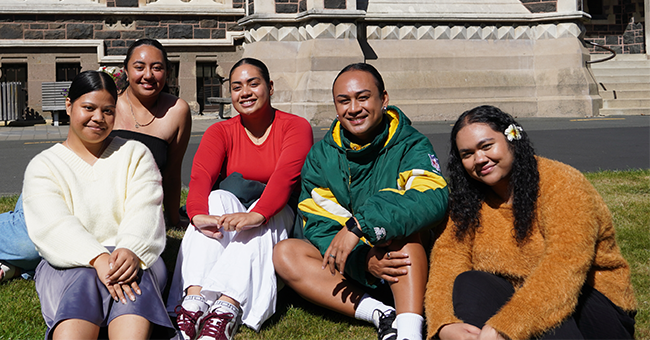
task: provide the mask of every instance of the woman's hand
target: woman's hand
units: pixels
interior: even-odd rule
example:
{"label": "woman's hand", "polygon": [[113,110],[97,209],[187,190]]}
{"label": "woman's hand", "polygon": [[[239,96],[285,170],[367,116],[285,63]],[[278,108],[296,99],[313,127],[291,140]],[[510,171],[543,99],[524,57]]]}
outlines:
{"label": "woman's hand", "polygon": [[218,218],[219,224],[227,231],[235,231],[239,232],[245,229],[257,227],[261,225],[266,222],[264,216],[256,212],[247,212],[245,213],[237,213],[227,214],[223,215]]}
{"label": "woman's hand", "polygon": [[[118,248],[113,251],[108,260],[109,270],[107,274],[106,283],[107,286],[112,286],[118,299],[125,305],[127,296],[131,301],[135,301],[136,297],[134,294],[141,295],[141,291],[136,280],[137,278],[140,267],[140,258],[127,248]],[[114,300],[117,297],[113,296]]]}
{"label": "woman's hand", "polygon": [[205,235],[210,238],[219,239],[223,238],[223,234],[221,231],[221,225],[219,222],[219,216],[205,215],[195,215],[192,219],[192,224],[200,231]]}
{"label": "woman's hand", "polygon": [[329,265],[330,272],[334,275],[337,270],[343,275],[347,258],[351,252],[358,243],[360,239],[355,234],[343,227],[336,235],[325,252],[321,267],[324,269]]}
{"label": "woman's hand", "polygon": [[399,281],[398,277],[408,273],[408,268],[411,264],[408,254],[400,252],[390,251],[385,247],[375,246],[368,252],[367,259],[367,270],[374,276],[384,280],[389,283],[395,283]]}
{"label": "woman's hand", "polygon": [[[109,266],[109,262],[110,256],[108,253],[103,253],[89,262],[95,268],[97,275],[99,279],[107,288],[112,298],[116,301],[120,300],[113,285],[109,284],[107,280],[108,276],[108,272],[111,270]],[[126,301],[124,300],[121,302],[126,303]]]}
{"label": "woman's hand", "polygon": [[109,270],[107,279],[107,283],[114,284],[130,283],[136,279],[140,266],[140,258],[130,250],[125,248],[116,248],[110,256],[109,261]]}
{"label": "woman's hand", "polygon": [[470,324],[462,323],[453,323],[445,325],[441,328],[438,334],[441,340],[474,340],[478,339],[481,329]]}
{"label": "woman's hand", "polygon": [[478,334],[478,339],[481,340],[505,340],[505,338],[493,328],[489,325],[485,325],[481,330],[479,336]]}

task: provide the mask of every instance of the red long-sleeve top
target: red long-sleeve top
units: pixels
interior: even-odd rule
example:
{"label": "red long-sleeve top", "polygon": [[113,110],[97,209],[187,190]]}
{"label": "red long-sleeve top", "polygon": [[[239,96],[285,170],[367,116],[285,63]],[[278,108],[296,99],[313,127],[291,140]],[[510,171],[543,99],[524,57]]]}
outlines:
{"label": "red long-sleeve top", "polygon": [[190,219],[199,214],[209,214],[208,197],[217,179],[226,177],[234,172],[240,172],[245,179],[259,181],[267,185],[257,204],[252,210],[263,215],[268,220],[281,210],[287,203],[292,192],[297,186],[304,161],[313,143],[313,135],[311,125],[302,117],[276,110],[274,119],[269,136],[261,145],[255,145],[248,136],[241,122],[240,116],[211,125],[204,134],[198,149],[194,157],[187,201],[187,209]]}

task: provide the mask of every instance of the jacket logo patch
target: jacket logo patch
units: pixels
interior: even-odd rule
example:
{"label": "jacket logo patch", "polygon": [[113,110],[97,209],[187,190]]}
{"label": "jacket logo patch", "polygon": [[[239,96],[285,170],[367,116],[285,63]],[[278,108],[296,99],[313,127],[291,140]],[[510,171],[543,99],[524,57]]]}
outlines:
{"label": "jacket logo patch", "polygon": [[384,228],[374,227],[374,231],[376,235],[376,239],[377,241],[380,240],[386,236],[386,232]]}
{"label": "jacket logo patch", "polygon": [[441,172],[441,169],[438,158],[434,155],[432,154],[428,154],[429,158],[430,158],[431,164],[435,170],[436,169],[439,172]]}

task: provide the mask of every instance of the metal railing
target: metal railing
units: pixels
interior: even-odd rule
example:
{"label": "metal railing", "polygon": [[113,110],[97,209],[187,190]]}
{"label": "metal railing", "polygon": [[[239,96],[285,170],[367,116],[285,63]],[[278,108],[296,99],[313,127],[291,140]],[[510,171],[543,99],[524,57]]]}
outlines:
{"label": "metal railing", "polygon": [[4,120],[5,126],[7,125],[8,121],[12,121],[17,120],[22,117],[26,107],[26,96],[21,82],[4,82],[0,84],[0,120]]}
{"label": "metal railing", "polygon": [[616,52],[610,48],[590,41],[584,40],[584,42],[593,46],[604,49],[612,53],[608,56],[604,58],[595,60],[586,61],[587,64],[599,63],[613,59],[616,55]]}

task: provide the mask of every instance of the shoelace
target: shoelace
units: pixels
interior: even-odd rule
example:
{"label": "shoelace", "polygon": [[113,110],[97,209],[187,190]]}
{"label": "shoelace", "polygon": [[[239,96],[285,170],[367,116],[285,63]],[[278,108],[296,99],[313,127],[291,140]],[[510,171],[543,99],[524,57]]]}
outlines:
{"label": "shoelace", "polygon": [[218,313],[213,311],[209,313],[202,319],[201,324],[201,329],[199,337],[204,336],[208,336],[212,337],[216,339],[225,339],[225,333],[227,324],[234,318],[234,314],[230,313]]}
{"label": "shoelace", "polygon": [[190,339],[194,338],[196,334],[196,324],[199,318],[203,315],[203,311],[191,312],[186,310],[179,304],[174,311],[177,315],[177,322],[179,329],[185,333]]}
{"label": "shoelace", "polygon": [[393,327],[392,325],[393,319],[391,314],[396,312],[391,310],[387,315],[383,312],[379,310],[377,310],[381,315],[380,314],[379,321],[379,327],[378,325],[380,337],[381,336],[383,338],[392,334],[393,333]]}

